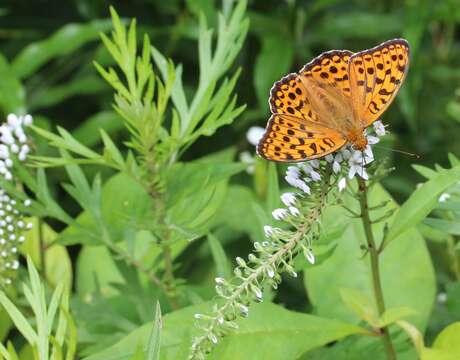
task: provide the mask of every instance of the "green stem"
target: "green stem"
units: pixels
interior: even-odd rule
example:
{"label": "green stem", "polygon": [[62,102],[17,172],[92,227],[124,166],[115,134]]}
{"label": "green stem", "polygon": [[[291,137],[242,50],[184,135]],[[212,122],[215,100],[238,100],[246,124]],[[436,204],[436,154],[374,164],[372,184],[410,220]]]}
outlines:
{"label": "green stem", "polygon": [[[367,189],[366,182],[362,178],[358,177],[359,189],[359,198],[361,210],[361,216],[367,242],[370,259],[374,295],[377,305],[379,315],[382,315],[385,311],[385,305],[381,282],[379,266],[379,252],[376,246],[371,225],[367,195]],[[382,340],[387,357],[390,360],[396,360],[396,355],[388,329],[388,327],[384,327],[380,329],[382,336]]]}
{"label": "green stem", "polygon": [[39,247],[40,265],[43,278],[46,279],[46,252],[47,246],[44,239],[43,228],[43,220],[40,218],[38,218],[38,223],[37,221],[38,229]]}
{"label": "green stem", "polygon": [[451,258],[451,268],[454,274],[457,281],[460,281],[460,266],[457,254],[455,238],[452,236],[448,236],[447,241],[447,245],[449,257]]}

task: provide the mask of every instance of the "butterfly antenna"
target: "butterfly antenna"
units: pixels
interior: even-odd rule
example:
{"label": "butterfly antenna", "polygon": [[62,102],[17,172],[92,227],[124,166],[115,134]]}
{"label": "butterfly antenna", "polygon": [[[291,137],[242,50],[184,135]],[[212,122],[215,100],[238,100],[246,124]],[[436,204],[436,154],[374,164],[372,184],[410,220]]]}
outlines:
{"label": "butterfly antenna", "polygon": [[417,159],[421,158],[421,156],[415,153],[412,153],[401,150],[389,148],[387,147],[383,147],[379,145],[373,145],[373,147],[382,149],[394,152],[399,153],[413,157],[417,158]]}

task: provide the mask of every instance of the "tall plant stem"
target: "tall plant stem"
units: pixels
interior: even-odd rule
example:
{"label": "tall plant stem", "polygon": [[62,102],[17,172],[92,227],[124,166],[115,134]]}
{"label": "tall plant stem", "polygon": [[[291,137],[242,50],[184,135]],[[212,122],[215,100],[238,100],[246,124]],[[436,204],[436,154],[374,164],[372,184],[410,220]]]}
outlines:
{"label": "tall plant stem", "polygon": [[46,264],[46,254],[47,246],[45,242],[43,230],[43,221],[39,216],[37,224],[38,228],[39,248],[40,263],[41,271],[42,274],[44,279],[46,279],[46,271],[47,273]]}
{"label": "tall plant stem", "polygon": [[[358,177],[359,189],[359,198],[361,210],[361,216],[367,242],[370,259],[371,270],[372,274],[372,280],[374,296],[376,301],[379,315],[382,315],[385,311],[385,305],[381,282],[379,264],[379,257],[380,253],[378,248],[376,247],[370,219],[367,195],[367,187],[366,182],[362,178]],[[390,360],[396,360],[396,355],[389,332],[387,327],[380,328],[382,335],[382,340],[387,357]]]}

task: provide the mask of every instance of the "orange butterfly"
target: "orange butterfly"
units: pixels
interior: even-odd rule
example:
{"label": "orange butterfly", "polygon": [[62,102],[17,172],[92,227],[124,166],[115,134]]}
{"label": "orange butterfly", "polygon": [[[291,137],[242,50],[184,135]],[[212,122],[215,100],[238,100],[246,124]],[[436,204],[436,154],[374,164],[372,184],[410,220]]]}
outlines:
{"label": "orange butterfly", "polygon": [[364,133],[365,129],[380,117],[389,106],[400,88],[407,73],[409,62],[409,43],[403,39],[394,39],[368,50],[362,51],[354,54],[347,50],[337,50],[325,52],[307,64],[297,73],[289,74],[273,85],[269,102],[272,114],[267,125],[265,132],[257,147],[257,153],[266,159],[281,162],[299,162],[322,157],[339,149],[347,143],[351,143],[354,149],[363,151],[368,144]]}

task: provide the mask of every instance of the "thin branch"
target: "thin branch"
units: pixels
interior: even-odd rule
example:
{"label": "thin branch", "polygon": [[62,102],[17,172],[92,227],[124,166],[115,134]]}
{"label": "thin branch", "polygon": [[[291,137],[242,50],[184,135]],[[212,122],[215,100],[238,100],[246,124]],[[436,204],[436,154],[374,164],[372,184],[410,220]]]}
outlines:
{"label": "thin branch", "polygon": [[[382,315],[385,311],[385,306],[383,292],[381,282],[379,266],[379,252],[376,246],[371,224],[367,195],[367,187],[366,182],[362,178],[358,177],[359,189],[359,198],[363,224],[367,242],[370,259],[374,295],[377,305],[379,315]],[[396,360],[396,355],[388,329],[388,327],[384,327],[380,329],[382,333],[382,340],[387,357],[390,360]]]}

